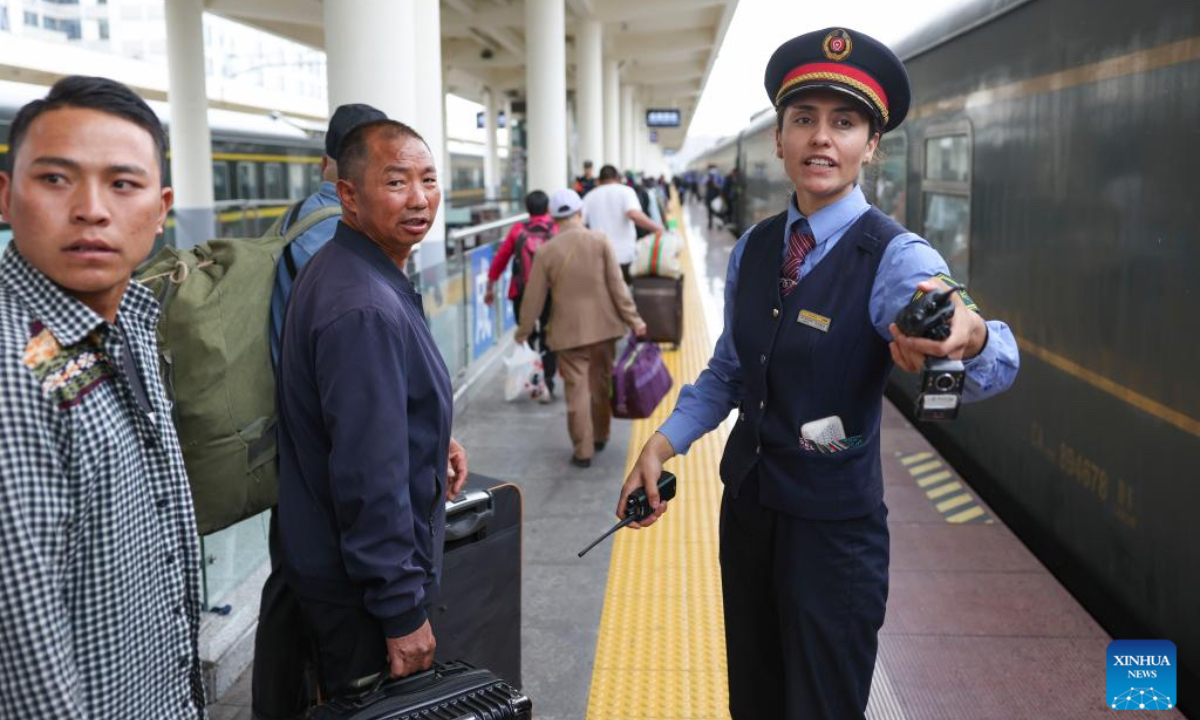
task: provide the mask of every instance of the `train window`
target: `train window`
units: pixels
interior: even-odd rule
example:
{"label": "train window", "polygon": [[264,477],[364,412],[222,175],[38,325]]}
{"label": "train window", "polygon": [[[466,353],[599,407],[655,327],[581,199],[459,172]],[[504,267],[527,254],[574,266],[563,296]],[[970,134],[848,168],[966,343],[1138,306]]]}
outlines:
{"label": "train window", "polygon": [[212,167],[214,194],[214,199],[218,201],[226,200],[230,200],[229,173],[227,164],[223,162],[213,162]]}
{"label": "train window", "polygon": [[254,165],[248,162],[238,162],[236,166],[238,198],[244,200],[255,199],[259,198],[257,176]]}
{"label": "train window", "polygon": [[308,166],[309,188],[309,193],[316,192],[323,179],[319,164],[311,164]]}
{"label": "train window", "polygon": [[947,262],[951,275],[960,282],[970,284],[970,194],[972,139],[970,124],[967,120],[929,128],[924,138],[922,178],[922,234]]}
{"label": "train window", "polygon": [[925,172],[925,179],[934,181],[961,182],[969,182],[969,142],[966,134],[956,134],[926,139]]}
{"label": "train window", "polygon": [[264,173],[264,198],[272,200],[285,198],[284,189],[284,173],[282,163],[273,162],[264,164],[263,169]]}
{"label": "train window", "polygon": [[907,136],[902,130],[885,136],[881,141],[879,149],[883,157],[878,164],[878,174],[875,181],[874,196],[874,203],[878,209],[891,216],[902,225],[906,223],[906,199],[908,158],[907,153]]}
{"label": "train window", "polygon": [[288,198],[294,200],[302,198],[307,195],[306,172],[304,164],[297,162],[288,163]]}
{"label": "train window", "polygon": [[969,283],[969,197],[937,193],[926,193],[924,197],[924,219],[923,236],[935,248],[939,251],[948,264],[951,276],[960,282]]}

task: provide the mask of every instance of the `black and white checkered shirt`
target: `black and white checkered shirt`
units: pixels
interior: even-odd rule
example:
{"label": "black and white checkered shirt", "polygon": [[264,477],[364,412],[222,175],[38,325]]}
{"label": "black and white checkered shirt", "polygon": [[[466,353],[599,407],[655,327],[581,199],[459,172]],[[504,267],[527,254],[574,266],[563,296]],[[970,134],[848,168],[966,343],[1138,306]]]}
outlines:
{"label": "black and white checkered shirt", "polygon": [[[115,327],[65,293],[9,246],[0,262],[0,668],[0,720],[203,718],[205,713],[198,652],[200,548],[182,456],[157,369],[155,330],[158,308],[150,291],[131,283],[121,302]],[[128,371],[140,376],[140,385],[128,381]]]}

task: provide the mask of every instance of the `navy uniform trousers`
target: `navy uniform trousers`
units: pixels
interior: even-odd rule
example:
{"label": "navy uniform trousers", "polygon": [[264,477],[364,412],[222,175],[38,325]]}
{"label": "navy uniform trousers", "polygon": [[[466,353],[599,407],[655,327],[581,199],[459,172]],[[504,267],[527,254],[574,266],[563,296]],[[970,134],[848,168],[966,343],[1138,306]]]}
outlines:
{"label": "navy uniform trousers", "polygon": [[888,588],[889,538],[884,504],[865,517],[843,520],[805,520],[769,509],[760,505],[758,470],[751,471],[735,499],[726,489],[720,510],[720,550],[730,704],[732,720],[863,720],[877,653],[877,633],[883,622]]}

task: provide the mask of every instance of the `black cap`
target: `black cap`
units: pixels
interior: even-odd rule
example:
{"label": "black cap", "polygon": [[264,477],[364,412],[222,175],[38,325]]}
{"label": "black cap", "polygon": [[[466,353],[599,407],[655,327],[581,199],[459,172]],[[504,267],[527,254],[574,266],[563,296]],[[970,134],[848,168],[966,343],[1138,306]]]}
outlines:
{"label": "black cap", "polygon": [[768,63],[764,81],[766,92],[776,109],[784,107],[789,99],[799,92],[819,88],[841,92],[859,100],[878,121],[882,132],[890,131],[902,123],[909,109],[911,91],[907,73],[901,60],[886,46],[865,34],[841,28],[828,28],[796,37],[779,46]]}
{"label": "black cap", "polygon": [[388,119],[385,113],[369,105],[356,103],[339,106],[332,115],[325,138],[325,154],[336,159],[338,150],[342,140],[355,129],[365,124]]}

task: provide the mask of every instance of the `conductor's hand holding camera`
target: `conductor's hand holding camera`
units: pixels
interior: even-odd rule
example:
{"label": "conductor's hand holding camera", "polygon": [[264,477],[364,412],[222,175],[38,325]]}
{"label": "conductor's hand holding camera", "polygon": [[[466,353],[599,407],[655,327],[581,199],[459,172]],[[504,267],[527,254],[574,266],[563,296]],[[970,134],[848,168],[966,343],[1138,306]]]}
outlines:
{"label": "conductor's hand holding camera", "polygon": [[[926,357],[968,360],[979,354],[986,345],[988,336],[987,326],[980,315],[968,309],[958,293],[954,293],[952,297],[954,304],[954,312],[950,320],[950,335],[943,340],[934,340],[923,337],[906,336],[894,322],[888,326],[893,339],[889,346],[892,358],[897,367],[909,372],[918,372],[923,368]],[[936,277],[919,283],[918,289],[926,293],[939,292],[950,289],[949,285]]]}

